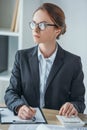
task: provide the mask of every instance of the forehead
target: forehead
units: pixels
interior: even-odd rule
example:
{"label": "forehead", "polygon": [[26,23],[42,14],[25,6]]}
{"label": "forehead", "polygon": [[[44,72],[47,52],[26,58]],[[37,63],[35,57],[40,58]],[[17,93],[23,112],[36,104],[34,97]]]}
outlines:
{"label": "forehead", "polygon": [[38,23],[42,21],[51,22],[53,21],[51,20],[49,15],[48,15],[47,11],[43,10],[39,10],[36,12],[35,13],[33,17],[33,21],[36,21]]}

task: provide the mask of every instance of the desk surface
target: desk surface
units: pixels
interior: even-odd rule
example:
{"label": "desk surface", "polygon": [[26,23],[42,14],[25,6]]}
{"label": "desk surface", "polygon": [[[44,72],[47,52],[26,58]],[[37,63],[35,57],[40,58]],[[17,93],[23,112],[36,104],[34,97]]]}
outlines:
{"label": "desk surface", "polygon": [[[58,115],[58,110],[44,109],[42,110],[45,116],[48,123],[49,124],[53,124],[60,125],[60,122],[57,120],[56,115]],[[79,116],[83,121],[87,120],[87,114],[79,114]]]}
{"label": "desk surface", "polygon": [[[60,123],[57,119],[56,116],[58,113],[58,111],[56,110],[44,109],[42,110],[46,119],[48,123],[49,124],[53,124],[60,125]],[[0,129],[3,130],[8,130],[9,126],[10,125],[5,125],[7,124],[4,125],[0,125]],[[79,117],[83,120],[87,119],[87,115],[83,114],[79,114]]]}

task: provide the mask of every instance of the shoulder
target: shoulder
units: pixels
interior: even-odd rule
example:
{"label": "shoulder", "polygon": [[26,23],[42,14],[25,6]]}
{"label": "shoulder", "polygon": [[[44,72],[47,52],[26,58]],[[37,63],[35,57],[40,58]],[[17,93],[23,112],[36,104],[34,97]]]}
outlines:
{"label": "shoulder", "polygon": [[64,61],[68,62],[81,61],[81,57],[75,54],[68,51],[64,49],[59,45],[58,46],[59,50],[58,48],[59,52],[58,54],[62,57]]}
{"label": "shoulder", "polygon": [[34,46],[34,47],[26,49],[20,50],[17,51],[15,56],[21,57],[24,58],[22,57],[26,57],[29,56],[27,57],[34,55],[32,54],[36,53],[37,49],[37,46]]}
{"label": "shoulder", "polygon": [[82,71],[82,66],[81,57],[68,51],[64,50],[64,64],[70,68],[72,71],[73,69],[73,72],[77,73],[75,72],[79,73],[79,71]]}
{"label": "shoulder", "polygon": [[81,61],[81,57],[80,56],[70,52],[63,49],[64,53],[64,56],[66,60],[73,62],[74,60],[74,62],[79,61]]}
{"label": "shoulder", "polygon": [[61,53],[63,60],[65,66],[69,66],[68,67],[73,69],[73,70],[77,69],[75,70],[80,69],[82,68],[81,57],[75,54],[63,49],[63,48],[59,46],[59,50]]}

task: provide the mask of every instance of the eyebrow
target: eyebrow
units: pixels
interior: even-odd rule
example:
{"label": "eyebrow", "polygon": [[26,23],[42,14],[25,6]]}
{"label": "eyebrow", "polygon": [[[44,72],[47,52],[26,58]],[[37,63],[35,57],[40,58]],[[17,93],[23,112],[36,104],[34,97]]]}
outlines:
{"label": "eyebrow", "polygon": [[[46,21],[40,21],[42,22],[38,22],[41,23],[50,23]],[[37,22],[33,20],[33,22],[34,22],[38,24]]]}

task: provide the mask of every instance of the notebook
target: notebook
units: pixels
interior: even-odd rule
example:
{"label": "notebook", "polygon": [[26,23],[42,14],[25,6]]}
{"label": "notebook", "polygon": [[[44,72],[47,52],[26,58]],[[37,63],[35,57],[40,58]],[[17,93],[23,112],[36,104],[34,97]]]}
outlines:
{"label": "notebook", "polygon": [[36,113],[34,118],[28,120],[24,120],[20,119],[17,115],[13,115],[15,114],[6,107],[2,107],[4,108],[0,108],[0,120],[1,124],[24,124],[22,123],[27,124],[31,123],[29,124],[43,123],[47,123],[47,122],[40,108],[34,108],[36,109]]}

